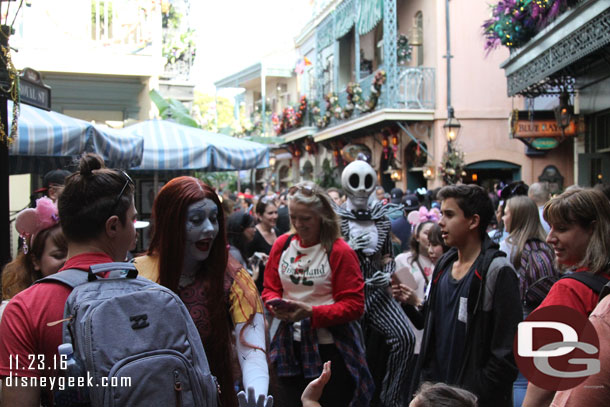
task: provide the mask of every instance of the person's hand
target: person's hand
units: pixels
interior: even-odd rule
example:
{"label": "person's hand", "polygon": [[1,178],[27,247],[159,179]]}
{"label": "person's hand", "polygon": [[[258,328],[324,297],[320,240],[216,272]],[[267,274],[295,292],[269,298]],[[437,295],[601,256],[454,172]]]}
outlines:
{"label": "person's hand", "polygon": [[283,299],[283,304],[280,306],[268,305],[268,306],[275,317],[281,320],[288,322],[297,322],[301,320],[312,316],[312,306],[306,303],[298,301]]}
{"label": "person's hand", "polygon": [[273,396],[265,396],[264,394],[260,394],[256,399],[254,387],[248,387],[248,393],[247,398],[244,391],[240,391],[237,395],[238,402],[240,407],[273,407]]}
{"label": "person's hand", "polygon": [[355,251],[366,248],[368,245],[370,240],[368,232],[363,232],[363,233],[356,236],[351,236],[348,242],[348,245]]}
{"label": "person's hand", "polygon": [[392,294],[394,298],[402,303],[407,304],[414,306],[420,306],[422,302],[420,298],[417,295],[414,290],[403,284],[392,284]]}
{"label": "person's hand", "polygon": [[330,379],[331,375],[331,362],[327,361],[324,365],[322,374],[316,379],[309,383],[303,392],[301,398],[302,403],[304,407],[320,407],[320,404],[318,402],[322,394],[324,388]]}
{"label": "person's hand", "polygon": [[255,255],[259,256],[264,266],[267,262],[269,258],[269,255],[262,252],[256,252]]}

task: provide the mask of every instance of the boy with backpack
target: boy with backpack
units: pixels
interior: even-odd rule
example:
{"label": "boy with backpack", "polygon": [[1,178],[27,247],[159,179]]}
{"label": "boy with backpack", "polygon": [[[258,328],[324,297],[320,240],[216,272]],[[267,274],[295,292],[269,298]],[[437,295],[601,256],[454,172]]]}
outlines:
{"label": "boy with backpack", "polygon": [[[415,377],[422,381],[442,382],[463,387],[477,395],[480,406],[512,406],[512,386],[518,371],[513,357],[512,346],[518,323],[522,320],[522,316],[517,275],[507,258],[489,238],[485,232],[493,214],[492,204],[484,189],[475,185],[451,185],[443,188],[439,193],[442,217],[439,223],[445,243],[452,247],[438,262],[432,276],[429,297],[424,306],[425,329]],[[414,388],[419,385],[416,378]]]}
{"label": "boy with backpack", "polygon": [[[58,346],[65,343],[73,344],[74,354],[86,368],[78,382],[81,388],[87,386],[91,405],[166,405],[170,404],[215,406],[216,390],[197,331],[182,302],[163,291],[163,287],[139,277],[132,264],[122,263],[135,238],[134,183],[125,172],[104,168],[103,160],[98,155],[90,154],[81,159],[79,171],[68,178],[58,204],[60,222],[68,244],[68,259],[60,272],[47,278],[54,281],[41,281],[15,296],[6,308],[0,326],[0,375],[3,379],[2,406],[54,406],[52,390],[61,390],[58,378],[66,368],[66,361],[58,355]],[[129,381],[112,379],[129,377]]]}

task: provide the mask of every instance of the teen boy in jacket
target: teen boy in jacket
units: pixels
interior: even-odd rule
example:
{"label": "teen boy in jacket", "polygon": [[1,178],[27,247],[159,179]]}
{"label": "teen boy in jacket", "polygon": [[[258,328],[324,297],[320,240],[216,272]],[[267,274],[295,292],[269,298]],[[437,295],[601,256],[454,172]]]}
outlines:
{"label": "teen boy in jacket", "polygon": [[486,228],[493,215],[492,203],[484,189],[475,185],[454,185],[445,187],[439,193],[442,217],[439,223],[445,243],[453,248],[439,260],[433,274],[429,297],[424,307],[425,319],[425,329],[416,376],[422,381],[442,382],[463,387],[478,396],[479,406],[512,406],[512,386],[518,371],[513,358],[512,346],[518,323],[523,319],[519,297],[518,278],[511,264],[486,235]]}

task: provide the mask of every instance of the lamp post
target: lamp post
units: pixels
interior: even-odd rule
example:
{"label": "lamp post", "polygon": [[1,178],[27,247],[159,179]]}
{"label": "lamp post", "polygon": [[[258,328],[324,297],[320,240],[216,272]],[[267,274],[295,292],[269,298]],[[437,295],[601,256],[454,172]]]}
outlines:
{"label": "lamp post", "polygon": [[450,153],[452,150],[452,144],[457,138],[461,129],[461,125],[459,121],[454,117],[454,112],[453,107],[449,106],[448,109],[448,116],[447,120],[443,126],[445,133],[447,141],[447,146]]}
{"label": "lamp post", "polygon": [[443,127],[445,130],[447,141],[447,147],[450,153],[453,145],[451,144],[456,140],[462,124],[454,117],[454,110],[451,104],[451,57],[452,59],[450,44],[450,25],[449,4],[449,0],[446,0],[446,53],[445,57],[447,62],[447,101],[448,117]]}

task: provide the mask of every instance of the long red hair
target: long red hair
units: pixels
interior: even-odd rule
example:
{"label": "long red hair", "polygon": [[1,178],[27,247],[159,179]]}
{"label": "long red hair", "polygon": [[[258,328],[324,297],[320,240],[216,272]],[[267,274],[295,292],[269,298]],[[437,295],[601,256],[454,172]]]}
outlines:
{"label": "long red hair", "polygon": [[[204,199],[211,199],[218,207],[218,216],[219,232],[212,244],[209,255],[197,273],[197,278],[203,278],[207,303],[222,305],[208,308],[210,326],[214,327],[214,334],[207,338],[202,338],[212,373],[217,376],[223,391],[221,396],[224,406],[238,406],[233,387],[234,382],[231,365],[232,345],[229,322],[230,318],[224,288],[225,274],[228,273],[240,286],[255,311],[258,300],[256,293],[250,293],[245,284],[236,273],[240,270],[235,261],[229,260],[224,214],[219,198],[213,189],[197,178],[183,176],[172,179],[161,189],[154,202],[152,210],[152,238],[147,254],[159,257],[159,283],[175,292],[179,290],[178,284],[183,266],[184,252],[186,244],[186,233],[185,229],[188,206]],[[253,320],[254,314],[249,317],[248,324]],[[239,339],[243,342],[243,329]]]}

